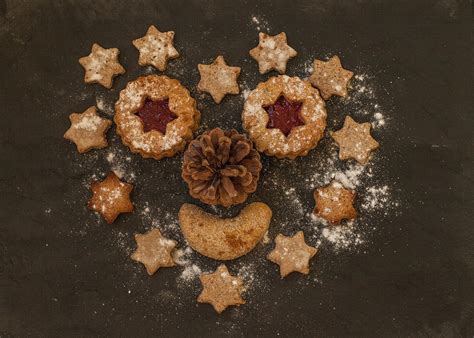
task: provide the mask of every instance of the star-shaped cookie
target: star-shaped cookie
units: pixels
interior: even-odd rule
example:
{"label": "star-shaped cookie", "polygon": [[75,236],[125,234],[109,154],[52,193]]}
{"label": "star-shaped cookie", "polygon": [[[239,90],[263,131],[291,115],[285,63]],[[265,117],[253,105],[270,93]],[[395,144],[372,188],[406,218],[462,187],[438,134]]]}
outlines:
{"label": "star-shaped cookie", "polygon": [[339,147],[339,158],[342,160],[351,159],[351,158],[356,160],[361,164],[366,164],[370,157],[372,151],[379,147],[379,143],[370,135],[371,124],[367,122],[359,124],[353,120],[350,116],[346,116],[343,127],[339,130],[331,133],[332,138],[335,140]]}
{"label": "star-shaped cookie", "polygon": [[344,188],[339,182],[333,181],[327,186],[315,190],[314,197],[316,205],[313,213],[318,216],[323,218],[332,224],[339,224],[344,219],[350,220],[356,218],[357,213],[353,205],[353,203],[355,196],[355,192]]}
{"label": "star-shaped cookie", "polygon": [[70,128],[64,133],[64,138],[69,140],[75,143],[79,153],[83,153],[93,149],[99,149],[109,146],[105,135],[112,123],[109,119],[101,118],[97,113],[96,106],[92,106],[82,113],[72,113],[69,117],[71,124]]}
{"label": "star-shaped cookie", "polygon": [[317,249],[306,244],[304,239],[304,235],[302,231],[298,231],[293,237],[288,237],[281,234],[278,234],[275,240],[276,247],[267,255],[267,259],[279,265],[281,278],[285,277],[292,272],[299,272],[303,274],[309,274],[309,260],[317,253]]}
{"label": "star-shaped cookie", "polygon": [[215,102],[219,104],[226,94],[239,94],[239,87],[236,79],[239,77],[241,68],[229,66],[225,63],[223,56],[218,56],[211,65],[202,64],[198,64],[198,68],[201,78],[197,86],[198,90],[209,93],[213,98]]}
{"label": "star-shaped cookie", "polygon": [[89,201],[88,206],[90,209],[100,213],[109,224],[113,223],[120,213],[128,213],[133,211],[133,205],[130,199],[130,194],[133,188],[131,184],[123,182],[117,177],[115,173],[110,172],[106,178],[106,179],[100,182],[96,181],[91,184],[91,188],[93,195]]}
{"label": "star-shaped cookie", "polygon": [[286,71],[286,67],[288,60],[296,56],[297,52],[287,44],[287,38],[285,33],[282,32],[274,37],[260,31],[259,36],[259,42],[258,46],[249,51],[250,56],[258,62],[260,75],[276,69],[280,74],[284,74]]}
{"label": "star-shaped cookie", "polygon": [[309,78],[311,83],[320,90],[322,98],[326,100],[329,99],[332,95],[336,95],[344,97],[347,96],[347,87],[349,80],[353,77],[353,72],[347,70],[342,67],[340,60],[338,56],[334,56],[327,61],[327,62],[315,59],[313,65],[313,72]]}
{"label": "star-shaped cookie", "polygon": [[197,300],[200,303],[207,303],[212,305],[219,314],[223,312],[228,306],[245,304],[245,300],[241,296],[243,289],[243,282],[241,278],[230,275],[229,271],[225,265],[221,264],[214,273],[204,274],[200,274],[200,279],[203,286],[203,289]]}
{"label": "star-shaped cookie", "polygon": [[165,70],[169,59],[177,58],[179,55],[178,51],[174,47],[173,42],[175,31],[161,32],[154,26],[152,24],[148,29],[146,35],[132,41],[133,45],[139,50],[139,59],[138,63],[142,66],[151,65],[161,71]]}
{"label": "star-shaped cookie", "polygon": [[92,47],[91,53],[87,56],[80,58],[79,62],[85,70],[85,75],[84,79],[85,83],[98,83],[109,89],[112,87],[113,78],[118,75],[125,73],[125,69],[121,65],[118,60],[119,50],[116,48],[105,49],[95,42]]}
{"label": "star-shaped cookie", "polygon": [[176,245],[176,241],[163,237],[159,229],[154,229],[144,234],[135,234],[135,240],[137,244],[137,248],[131,256],[132,259],[143,264],[145,267],[147,272],[151,277],[160,267],[171,267],[176,265],[171,254]]}

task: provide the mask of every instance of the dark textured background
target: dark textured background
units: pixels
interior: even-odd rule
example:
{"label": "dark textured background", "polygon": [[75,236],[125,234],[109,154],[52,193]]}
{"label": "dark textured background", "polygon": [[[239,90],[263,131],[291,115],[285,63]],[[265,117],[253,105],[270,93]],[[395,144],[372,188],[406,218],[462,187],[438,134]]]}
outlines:
{"label": "dark textured background", "polygon": [[[132,1],[0,1],[0,336],[46,335],[51,336],[137,335],[198,336],[228,334],[232,335],[331,336],[473,336],[474,262],[472,105],[472,4],[453,0],[426,1]],[[400,214],[381,221],[365,253],[333,255],[322,252],[312,272],[324,271],[319,284],[302,285],[297,275],[280,281],[272,268],[265,292],[254,291],[248,304],[218,317],[208,305],[195,306],[196,290],[182,294],[176,288],[177,269],[165,269],[151,279],[126,257],[111,234],[126,233],[126,246],[133,247],[132,234],[145,226],[137,213],[122,218],[109,227],[84,208],[89,195],[82,181],[96,169],[108,169],[104,156],[80,155],[61,137],[68,126],[67,114],[94,105],[96,93],[113,102],[126,83],[145,71],[136,64],[137,52],[129,41],[143,35],[149,24],[155,24],[162,30],[176,30],[176,45],[183,56],[166,71],[192,89],[199,80],[195,65],[223,52],[229,64],[243,66],[242,80],[251,88],[267,77],[258,75],[255,63],[248,57],[248,50],[256,45],[257,33],[249,18],[254,14],[267,20],[272,34],[285,31],[299,56],[288,64],[289,75],[311,57],[340,53],[348,69],[363,67],[376,77],[380,102],[391,107],[390,129],[384,135],[376,133],[383,145],[384,177],[396,181],[397,197],[402,203]],[[153,162],[133,155],[134,170],[138,173],[133,201],[138,205],[147,201],[176,213],[181,203],[190,201],[179,175],[180,158]],[[118,47],[127,73],[115,81],[113,90],[83,84],[78,58],[89,53],[91,43],[96,41],[107,47]],[[200,103],[205,126],[238,126],[242,97],[228,98],[218,107],[206,97]],[[275,211],[274,225],[285,218],[284,206],[261,186],[252,199],[267,201]],[[267,175],[286,166],[304,166],[308,159],[291,163],[264,158]],[[341,126],[343,114],[335,113],[335,126]],[[109,138],[118,148],[120,144],[110,131]],[[308,192],[305,201],[310,209],[312,196]],[[299,187],[301,179],[287,175]]]}

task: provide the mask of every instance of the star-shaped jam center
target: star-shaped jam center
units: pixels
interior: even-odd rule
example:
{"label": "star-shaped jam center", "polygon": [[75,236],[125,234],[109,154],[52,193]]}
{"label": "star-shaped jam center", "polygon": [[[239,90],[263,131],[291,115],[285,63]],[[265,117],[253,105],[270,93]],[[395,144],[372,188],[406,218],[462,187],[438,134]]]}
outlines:
{"label": "star-shaped jam center", "polygon": [[142,107],[138,110],[136,114],[143,122],[144,132],[148,132],[154,130],[161,132],[162,134],[166,134],[166,130],[167,124],[176,119],[177,117],[169,108],[169,99],[161,100],[152,100],[147,98],[144,103]]}
{"label": "star-shaped jam center", "polygon": [[280,129],[285,136],[288,136],[293,128],[299,126],[304,125],[304,121],[302,119],[300,115],[301,108],[302,106],[302,102],[296,102],[287,100],[282,94],[273,105],[264,107],[268,115],[269,119],[267,124],[267,128],[276,128]]}

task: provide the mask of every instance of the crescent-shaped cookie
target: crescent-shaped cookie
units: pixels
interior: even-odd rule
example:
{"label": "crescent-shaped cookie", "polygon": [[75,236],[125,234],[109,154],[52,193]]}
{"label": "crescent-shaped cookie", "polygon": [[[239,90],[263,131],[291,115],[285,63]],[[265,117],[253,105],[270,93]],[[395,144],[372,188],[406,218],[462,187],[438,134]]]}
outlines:
{"label": "crescent-shaped cookie", "polygon": [[183,235],[193,249],[205,256],[218,260],[229,260],[237,258],[246,254],[252,250],[263,237],[268,229],[272,216],[272,210],[264,203],[256,202],[247,206],[241,211],[239,215],[233,218],[220,218],[214,215],[208,213],[199,207],[191,204],[183,204],[179,212],[179,221]]}

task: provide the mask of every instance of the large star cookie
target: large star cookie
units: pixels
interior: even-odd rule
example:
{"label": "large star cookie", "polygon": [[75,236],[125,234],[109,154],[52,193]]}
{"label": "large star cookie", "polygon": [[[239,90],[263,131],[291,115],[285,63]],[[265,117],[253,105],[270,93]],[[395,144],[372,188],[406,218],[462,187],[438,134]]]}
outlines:
{"label": "large star cookie", "polygon": [[309,79],[313,86],[317,87],[320,91],[322,96],[325,100],[329,99],[332,95],[336,95],[344,97],[347,96],[347,87],[349,80],[353,77],[353,72],[347,70],[342,67],[340,60],[338,56],[334,56],[326,62],[315,59],[313,65],[313,72]]}
{"label": "large star cookie", "polygon": [[346,116],[343,127],[339,130],[331,133],[332,138],[335,140],[339,147],[339,158],[342,160],[351,159],[351,158],[356,160],[361,164],[366,164],[370,157],[372,151],[379,147],[379,143],[370,135],[371,124],[367,122],[359,124],[353,120],[350,116]]}
{"label": "large star cookie", "polygon": [[133,211],[133,205],[130,199],[130,194],[133,188],[133,185],[121,181],[113,172],[110,172],[106,178],[106,179],[101,182],[96,181],[91,184],[91,188],[93,195],[89,201],[88,206],[90,209],[100,213],[109,224],[113,223],[120,213],[128,213]]}
{"label": "large star cookie", "polygon": [[288,60],[296,56],[297,52],[287,44],[286,34],[283,32],[277,35],[273,36],[260,32],[259,35],[259,42],[258,46],[250,50],[250,56],[258,62],[260,75],[272,70],[277,70],[280,74],[284,74],[286,71],[286,67]]}
{"label": "large star cookie", "polygon": [[339,182],[333,181],[327,186],[315,190],[314,197],[316,205],[313,213],[318,216],[323,218],[332,224],[339,224],[344,219],[350,220],[355,218],[358,215],[353,205],[355,196],[355,192],[344,188]]}
{"label": "large star cookie", "polygon": [[177,58],[179,55],[178,51],[174,47],[173,42],[175,31],[161,32],[154,26],[152,24],[148,29],[146,35],[138,39],[132,41],[133,45],[139,50],[139,59],[138,63],[142,66],[151,65],[160,70],[161,72],[165,70],[169,59]]}
{"label": "large star cookie", "polygon": [[72,113],[69,117],[71,124],[70,128],[64,133],[64,138],[69,140],[75,143],[79,153],[83,153],[93,149],[100,149],[108,146],[107,140],[105,135],[112,123],[109,119],[101,118],[97,113],[96,106],[92,106],[82,113]]}
{"label": "large star cookie", "polygon": [[299,272],[303,274],[309,274],[309,260],[317,253],[317,249],[306,244],[304,239],[304,235],[302,231],[298,231],[293,237],[287,237],[279,233],[275,239],[276,246],[273,251],[272,251],[267,255],[267,259],[279,265],[281,278],[283,278],[292,272]]}
{"label": "large star cookie", "polygon": [[243,289],[243,282],[241,278],[230,275],[229,271],[225,265],[221,264],[214,273],[203,274],[199,277],[203,286],[203,290],[197,299],[199,303],[207,303],[212,305],[219,314],[223,312],[228,306],[245,304],[245,300],[241,296]]}
{"label": "large star cookie", "polygon": [[112,87],[113,78],[118,75],[125,73],[125,69],[121,65],[118,60],[119,50],[116,48],[105,49],[95,42],[92,47],[91,53],[87,56],[80,58],[79,62],[85,70],[85,75],[84,79],[85,83],[98,83],[109,89]]}
{"label": "large star cookie", "polygon": [[137,248],[131,256],[134,261],[140,262],[144,265],[148,274],[153,275],[160,267],[171,267],[176,265],[171,254],[176,245],[176,241],[163,237],[159,229],[154,229],[145,234],[135,234],[135,240],[137,244]]}
{"label": "large star cookie", "polygon": [[237,83],[237,78],[239,77],[241,68],[229,66],[225,63],[223,56],[218,56],[211,65],[202,64],[198,64],[198,68],[201,78],[198,84],[198,90],[210,93],[216,103],[220,103],[226,94],[239,94],[239,87]]}

